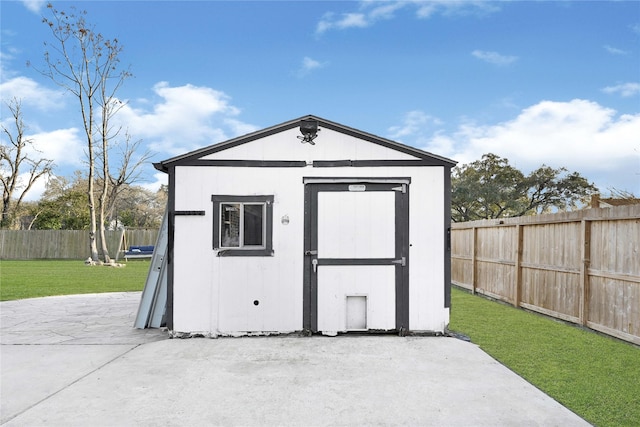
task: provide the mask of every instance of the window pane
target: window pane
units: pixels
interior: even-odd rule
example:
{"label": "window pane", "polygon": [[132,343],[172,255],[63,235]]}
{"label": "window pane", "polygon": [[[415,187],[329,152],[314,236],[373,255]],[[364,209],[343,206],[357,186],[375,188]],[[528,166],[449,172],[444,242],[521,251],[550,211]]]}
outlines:
{"label": "window pane", "polygon": [[263,246],[263,204],[244,204],[244,246]]}
{"label": "window pane", "polygon": [[273,228],[272,220],[274,195],[235,196],[231,195],[212,195],[211,199],[213,203],[213,234],[212,245],[216,256],[273,256],[273,244],[272,240]]}
{"label": "window pane", "polygon": [[221,238],[220,247],[239,247],[240,223],[240,204],[221,204]]}

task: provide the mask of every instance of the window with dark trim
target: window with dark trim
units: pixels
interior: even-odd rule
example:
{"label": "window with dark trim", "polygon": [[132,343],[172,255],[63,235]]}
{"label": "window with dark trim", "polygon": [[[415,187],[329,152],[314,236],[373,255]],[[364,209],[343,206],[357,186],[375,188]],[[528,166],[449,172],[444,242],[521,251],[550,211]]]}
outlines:
{"label": "window with dark trim", "polygon": [[211,199],[213,203],[213,249],[217,251],[217,256],[273,256],[272,242],[273,220],[273,195],[243,196],[213,195]]}

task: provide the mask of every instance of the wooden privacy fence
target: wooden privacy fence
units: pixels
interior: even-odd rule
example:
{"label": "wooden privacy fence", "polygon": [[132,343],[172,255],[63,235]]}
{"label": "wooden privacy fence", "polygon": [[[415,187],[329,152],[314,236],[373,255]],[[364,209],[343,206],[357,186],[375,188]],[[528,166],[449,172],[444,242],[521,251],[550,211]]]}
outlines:
{"label": "wooden privacy fence", "polygon": [[[90,255],[88,244],[89,232],[85,230],[0,230],[0,259],[87,259]],[[158,229],[135,229],[124,231],[127,245],[155,245],[158,233]],[[123,236],[122,230],[106,231],[107,245],[111,258],[115,259]],[[100,254],[100,242],[98,238],[98,250]],[[126,249],[123,242],[122,249]]]}
{"label": "wooden privacy fence", "polygon": [[456,285],[514,305],[585,326],[640,345],[640,204],[610,208],[590,209],[574,212],[493,220],[486,220],[452,224],[452,282]]}

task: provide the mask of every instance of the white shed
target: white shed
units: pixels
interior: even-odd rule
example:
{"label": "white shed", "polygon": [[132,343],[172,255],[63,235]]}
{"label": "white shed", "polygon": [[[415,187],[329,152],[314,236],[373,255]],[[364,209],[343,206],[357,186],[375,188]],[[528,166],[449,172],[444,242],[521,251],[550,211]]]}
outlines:
{"label": "white shed", "polygon": [[456,162],[393,141],[310,115],[157,163],[154,167],[169,174],[168,231],[166,265],[166,325],[175,336],[198,335],[213,337],[224,335],[249,335],[298,332],[332,334],[354,331],[391,331],[399,333],[445,333],[449,319],[450,293],[450,171]]}

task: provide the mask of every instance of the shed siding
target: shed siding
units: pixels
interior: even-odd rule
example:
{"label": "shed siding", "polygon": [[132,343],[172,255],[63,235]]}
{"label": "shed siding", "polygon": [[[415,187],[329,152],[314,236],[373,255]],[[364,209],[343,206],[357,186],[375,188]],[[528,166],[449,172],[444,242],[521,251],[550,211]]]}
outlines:
{"label": "shed siding", "polygon": [[442,214],[445,202],[443,190],[444,182],[444,174],[441,168],[413,168],[410,198],[410,227],[409,231],[410,239],[410,330],[443,331],[449,321],[449,309],[444,307],[444,254],[442,249],[445,245],[444,220]]}
{"label": "shed siding", "polygon": [[[403,167],[265,168],[176,166],[175,171],[175,210],[204,210],[205,216],[176,217],[174,234],[174,332],[189,332],[202,331],[205,335],[232,334],[244,331],[280,332],[297,331],[303,329],[303,283],[304,177],[396,177],[411,176],[410,193],[410,228],[411,244],[409,256],[410,298],[410,329],[416,331],[443,331],[448,321],[448,309],[444,307],[444,252],[444,220],[443,167]],[[212,249],[213,209],[210,196],[215,194],[240,195],[273,195],[273,257],[217,257]],[[262,150],[261,159],[300,159],[300,152],[287,154],[292,151],[309,149],[315,159],[336,159],[338,151],[344,158],[362,158],[365,154],[356,151],[361,144],[354,138],[323,128],[323,145],[338,144],[325,151],[318,145],[290,144],[298,130],[287,131],[263,139],[285,137],[287,144],[266,157],[279,142],[269,141],[269,151]],[[256,159],[256,143],[262,143],[256,140],[246,153],[242,145],[211,156],[231,160],[230,153],[238,149],[237,158]],[[289,225],[283,225],[280,219],[286,214],[289,218]],[[379,159],[380,152],[371,152],[371,158]],[[397,152],[403,159],[412,156]],[[395,153],[383,147],[376,147],[386,152]],[[361,141],[363,145],[375,146]],[[332,131],[332,138],[326,137]]]}
{"label": "shed siding", "polygon": [[[174,255],[178,255],[177,260],[174,264],[174,297],[173,301],[174,307],[180,307],[179,311],[174,311],[174,319],[184,324],[186,328],[179,330],[207,335],[211,329],[211,304],[214,298],[214,287],[204,285],[211,282],[206,279],[212,275],[212,266],[210,260],[210,254],[202,250],[210,241],[204,233],[191,232],[187,233],[176,232],[174,236]],[[206,229],[209,217],[205,216],[176,216],[174,224],[176,231]]]}
{"label": "shed siding", "polygon": [[245,144],[230,148],[201,157],[205,160],[250,160],[273,161],[295,161],[304,160],[308,161],[347,160],[419,160],[417,157],[362,140],[330,129],[322,129],[319,133],[322,140],[315,145],[296,143],[296,137],[301,134],[298,129],[294,128]]}

